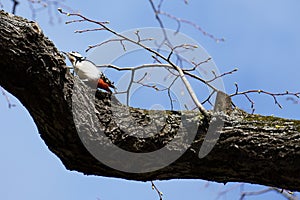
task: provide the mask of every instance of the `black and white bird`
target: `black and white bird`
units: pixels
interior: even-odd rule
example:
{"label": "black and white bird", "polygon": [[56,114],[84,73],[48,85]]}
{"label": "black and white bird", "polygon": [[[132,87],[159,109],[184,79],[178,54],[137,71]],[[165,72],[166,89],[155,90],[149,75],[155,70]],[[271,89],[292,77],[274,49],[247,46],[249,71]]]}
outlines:
{"label": "black and white bird", "polygon": [[97,88],[102,89],[110,93],[112,93],[113,92],[109,89],[111,88],[115,89],[114,83],[109,80],[102,72],[100,72],[95,64],[87,59],[77,52],[72,51],[67,53],[63,52],[68,58],[70,61],[74,69],[74,71],[78,76],[78,77],[89,85],[93,86],[97,86]]}

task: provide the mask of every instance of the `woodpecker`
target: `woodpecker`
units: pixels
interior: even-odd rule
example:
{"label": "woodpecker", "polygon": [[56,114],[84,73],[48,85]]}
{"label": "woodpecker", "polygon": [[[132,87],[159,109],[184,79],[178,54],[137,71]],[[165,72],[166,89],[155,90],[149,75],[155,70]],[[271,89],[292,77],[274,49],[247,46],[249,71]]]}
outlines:
{"label": "woodpecker", "polygon": [[114,83],[109,80],[103,73],[98,70],[96,65],[92,62],[88,60],[80,54],[77,52],[72,51],[67,53],[63,52],[66,55],[70,61],[73,67],[75,72],[81,80],[85,81],[88,85],[92,86],[96,86],[97,84],[97,89],[102,89],[106,91],[111,94],[113,92],[109,89],[111,88],[115,89]]}

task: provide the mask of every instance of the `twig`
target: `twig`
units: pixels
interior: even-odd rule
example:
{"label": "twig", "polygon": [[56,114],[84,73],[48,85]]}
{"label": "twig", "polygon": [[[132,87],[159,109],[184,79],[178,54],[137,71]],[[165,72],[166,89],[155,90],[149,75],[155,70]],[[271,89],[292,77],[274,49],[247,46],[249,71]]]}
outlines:
{"label": "twig", "polygon": [[[186,50],[198,48],[197,46],[189,44],[183,44],[175,46],[174,47],[167,43],[165,43],[166,46],[170,48],[171,51],[170,52],[167,58],[167,60],[171,60],[170,59],[174,52],[179,53],[179,52],[175,50],[180,49],[184,49]],[[180,61],[182,61],[181,58]]]}
{"label": "twig", "polygon": [[212,72],[214,76],[214,78],[211,78],[213,79],[207,81],[208,83],[213,81],[217,79],[227,75],[232,74],[237,71],[239,70],[236,68],[228,72],[226,72],[220,75],[216,75],[216,74],[213,70]]}
{"label": "twig", "polygon": [[295,200],[298,198],[294,196],[288,192],[287,192],[284,190],[272,187],[268,187],[270,188],[263,189],[263,190],[247,192],[243,192],[241,193],[240,200],[244,200],[246,196],[248,196],[259,195],[264,194],[271,191],[275,191],[283,195],[286,199],[291,200]]}
{"label": "twig", "polygon": [[[57,0],[27,0],[28,4],[29,2],[29,7],[31,11],[32,19],[35,20],[36,18],[37,13],[46,9],[48,10],[49,18],[49,23],[52,24],[53,24],[54,16],[52,15],[56,14],[59,22],[61,20],[59,15],[57,15],[57,12],[53,12],[57,7],[61,7],[69,11],[73,11],[74,10],[70,7],[64,4],[64,0],[59,1]],[[36,5],[38,6],[35,6]]]}
{"label": "twig", "polygon": [[98,31],[105,30],[102,28],[97,28],[93,29],[89,29],[79,30],[74,31],[74,33],[82,33],[87,32]]}
{"label": "twig", "polygon": [[210,99],[212,96],[216,91],[212,91],[208,97],[206,98],[208,99],[206,99],[201,103],[204,104],[207,102],[212,106],[214,105],[210,102]]}
{"label": "twig", "polygon": [[184,71],[184,75],[185,74],[195,79],[200,81],[201,82],[205,84],[214,91],[217,92],[219,91],[217,88],[212,85],[202,78],[198,76],[187,71]]}
{"label": "twig", "polygon": [[162,198],[163,194],[156,186],[152,180],[151,183],[152,190],[155,190],[156,191],[158,195],[160,200],[164,199]]}
{"label": "twig", "polygon": [[151,7],[153,10],[155,14],[155,17],[159,24],[163,32],[165,40],[162,42],[168,41],[166,42],[170,43],[168,40],[167,33],[166,33],[164,25],[158,14],[159,14],[161,6],[162,6],[163,0],[161,0],[158,6],[158,8],[157,10],[154,4],[153,0],[149,0]]}
{"label": "twig", "polygon": [[179,18],[168,13],[164,12],[160,11],[162,12],[159,12],[159,14],[164,15],[176,21],[178,25],[177,30],[177,32],[179,32],[181,27],[181,23],[184,23],[189,25],[193,27],[197,30],[201,32],[204,36],[207,36],[212,39],[216,42],[223,42],[226,40],[223,38],[216,38],[214,35],[207,32],[203,29],[197,24],[185,19]]}
{"label": "twig", "polygon": [[15,104],[11,103],[11,102],[7,94],[4,89],[0,86],[0,89],[2,94],[5,98],[8,104],[8,108],[11,108],[17,106]]}
{"label": "twig", "polygon": [[12,14],[15,14],[16,12],[16,8],[19,3],[20,2],[16,0],[12,0],[13,4],[12,10]]}
{"label": "twig", "polygon": [[218,191],[218,196],[215,198],[218,199],[223,195],[227,193],[236,189],[237,188],[242,187],[240,186],[244,184],[242,183],[238,184],[236,184],[228,188],[226,188],[226,189],[219,192]]}
{"label": "twig", "polygon": [[[207,36],[217,42],[223,42],[226,40],[223,38],[217,38],[213,35],[207,32],[203,29],[197,24],[185,19],[179,18],[166,12],[162,11],[161,10],[159,6],[158,8],[160,9],[156,9],[154,4],[152,0],[149,0],[151,4],[153,10],[154,10],[156,17],[156,18],[159,22],[159,23],[163,29],[164,27],[162,21],[159,17],[159,15],[163,15],[167,17],[176,21],[178,25],[177,24],[177,28],[176,32],[179,32],[181,28],[181,23],[184,23],[189,25],[193,27],[197,30],[201,32],[203,35]],[[187,1],[185,1],[186,3],[187,5]]]}
{"label": "twig", "polygon": [[273,93],[263,90],[257,89],[259,90],[248,90],[240,92],[239,91],[238,85],[239,84],[235,83],[236,90],[235,93],[234,93],[228,96],[232,97],[236,96],[241,95],[245,96],[246,98],[251,104],[252,113],[254,113],[254,101],[247,95],[251,93],[265,94],[270,96],[273,97],[275,105],[276,105],[280,108],[282,108],[282,106],[277,99],[278,96],[293,96],[299,98],[300,92],[294,93],[290,93],[292,92],[287,91],[283,93]]}
{"label": "twig", "polygon": [[195,66],[193,68],[187,69],[183,69],[183,71],[194,71],[200,66],[204,64],[209,62],[212,58],[210,57],[205,60],[198,63],[192,62],[194,61],[190,62]]}
{"label": "twig", "polygon": [[160,91],[160,89],[155,85],[151,85],[145,84],[142,82],[145,78],[147,75],[147,73],[145,73],[143,77],[136,81],[133,81],[133,83],[136,83],[146,87],[152,88],[156,90],[156,91]]}
{"label": "twig", "polygon": [[[97,67],[107,68],[111,68],[120,71],[132,71],[141,69],[145,68],[160,67],[165,67],[170,73],[171,74],[177,77],[179,77],[179,75],[172,72],[172,71],[170,70],[174,68],[169,64],[155,63],[151,64],[145,64],[133,67],[119,67],[115,65],[109,64],[105,64]],[[208,87],[212,89],[212,93],[208,96],[208,98],[201,102],[202,105],[207,102],[211,105],[213,104],[209,101],[212,96],[214,93],[219,91],[218,89],[202,78],[196,75],[189,72],[190,71],[189,69],[183,71],[184,74],[198,80],[208,86]],[[124,92],[118,92],[119,94],[122,93],[126,93]],[[173,82],[172,86],[174,84]],[[173,105],[170,106],[173,107]],[[204,60],[203,63],[205,62]],[[169,90],[168,93],[170,92]]]}
{"label": "twig", "polygon": [[105,68],[110,68],[120,71],[130,71],[137,70],[145,68],[158,67],[162,67],[171,68],[173,67],[169,64],[154,63],[152,64],[145,64],[133,67],[121,67],[111,64],[104,64],[96,67]]}
{"label": "twig", "polygon": [[[113,39],[107,40],[98,44],[94,45],[89,45],[87,49],[86,48],[86,52],[93,48],[98,47],[99,47],[110,42],[120,42],[121,46],[122,46],[124,51],[126,51],[126,48],[124,44],[124,41],[126,41],[126,39],[122,38],[118,39]],[[101,28],[101,30],[105,30],[107,29]]]}
{"label": "twig", "polygon": [[[127,95],[127,99],[126,103],[128,106],[129,98],[128,100],[130,90],[133,82],[144,86],[147,87],[155,89],[157,91],[163,91],[167,90],[169,99],[170,99],[171,109],[172,111],[174,107],[173,102],[174,101],[171,96],[171,88],[179,77],[179,75],[172,72],[171,69],[174,69],[168,64],[144,64],[139,66],[131,67],[119,67],[115,65],[109,64],[105,65],[98,66],[96,67],[105,68],[109,68],[114,69],[120,71],[132,71],[131,80],[128,87],[127,87],[126,91],[119,91],[115,94],[122,94],[126,93]],[[150,85],[142,83],[142,82],[145,78],[147,74],[146,72],[143,77],[136,81],[134,81],[135,71],[146,68],[152,68],[154,67],[164,67],[175,77],[174,79],[167,88],[160,89],[155,85]]]}

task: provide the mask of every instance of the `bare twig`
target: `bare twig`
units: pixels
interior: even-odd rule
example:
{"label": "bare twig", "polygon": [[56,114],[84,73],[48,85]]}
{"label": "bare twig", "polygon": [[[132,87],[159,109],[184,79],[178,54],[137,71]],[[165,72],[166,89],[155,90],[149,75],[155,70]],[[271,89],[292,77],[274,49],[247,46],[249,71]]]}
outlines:
{"label": "bare twig", "polygon": [[97,67],[104,68],[110,68],[120,71],[133,71],[145,68],[158,67],[162,67],[171,68],[173,67],[169,64],[162,64],[158,63],[155,63],[151,64],[145,64],[133,67],[119,67],[115,65],[111,64],[104,64],[100,66]]}
{"label": "bare twig", "polygon": [[272,187],[268,187],[270,188],[263,189],[263,190],[247,192],[242,192],[240,198],[240,200],[244,200],[246,196],[248,196],[259,195],[264,194],[268,192],[274,191],[281,194],[284,197],[289,200],[297,200],[297,197],[293,196],[293,194],[288,191],[285,190]]}
{"label": "bare twig", "polygon": [[[160,11],[163,3],[164,1],[165,0],[160,0],[159,4],[158,5],[156,9],[154,2],[152,1],[154,0],[149,0],[149,2],[153,11],[155,15],[156,20],[158,21],[159,25],[160,26],[164,36],[164,38],[160,44],[155,44],[158,46],[157,51],[158,52],[160,52],[162,46],[166,44],[172,45],[171,44],[171,42],[170,42],[164,25],[163,22],[160,17],[159,14]],[[158,60],[157,55],[153,56],[154,59],[157,60]]]}
{"label": "bare twig", "polygon": [[160,200],[164,199],[162,198],[163,194],[156,186],[152,180],[151,183],[152,190],[155,190],[157,193],[159,197],[159,200]]}
{"label": "bare twig", "polygon": [[102,28],[97,28],[93,29],[89,29],[79,30],[74,31],[74,33],[82,33],[87,32],[98,31],[105,30]]}
{"label": "bare twig", "polygon": [[197,24],[185,19],[179,18],[166,12],[160,11],[157,13],[165,16],[176,21],[178,25],[177,28],[177,32],[179,32],[181,28],[181,23],[183,23],[187,24],[191,26],[202,33],[203,35],[207,36],[212,39],[216,42],[223,42],[226,40],[223,38],[218,38],[214,36],[214,35],[207,32],[201,27]]}
{"label": "bare twig", "polygon": [[[120,42],[121,46],[122,46],[124,51],[126,51],[126,45],[125,47],[124,42],[127,40],[123,38],[119,38],[117,39],[110,39],[95,45],[89,45],[87,49],[86,48],[86,52],[93,48],[102,46],[102,45],[112,42]],[[106,30],[103,28],[101,28],[101,30]]]}
{"label": "bare twig", "polygon": [[213,79],[207,81],[208,83],[216,80],[217,79],[227,75],[232,74],[237,71],[239,70],[236,68],[228,72],[226,72],[220,75],[216,75],[216,74],[213,70],[212,72],[214,76],[214,78],[211,78]]}
{"label": "bare twig", "polygon": [[150,41],[154,39],[152,38],[144,38],[143,40],[139,34],[140,31],[138,29],[135,33],[135,34],[137,37],[137,43],[143,42],[146,41]]}
{"label": "bare twig", "polygon": [[231,191],[235,190],[235,189],[240,187],[240,186],[244,184],[242,183],[238,184],[236,184],[228,188],[226,188],[226,189],[219,192],[218,191],[218,196],[215,198],[218,199],[223,195]]}
{"label": "bare twig", "polygon": [[147,75],[147,73],[146,73],[142,76],[144,77],[142,77],[138,80],[137,81],[133,81],[133,83],[136,83],[146,87],[152,88],[156,90],[156,91],[160,91],[160,90],[157,86],[156,84],[151,85],[147,84],[145,84],[142,82],[145,78]]}
{"label": "bare twig", "polygon": [[208,99],[206,99],[201,103],[204,104],[207,102],[212,106],[214,105],[210,102],[210,100],[214,93],[216,93],[216,91],[212,91],[208,97],[206,98]]}
{"label": "bare twig", "polygon": [[282,108],[282,106],[277,99],[277,97],[282,96],[293,96],[297,98],[299,98],[300,92],[294,93],[290,93],[292,92],[287,91],[283,93],[273,93],[263,90],[257,89],[259,90],[248,90],[240,92],[237,83],[235,83],[236,90],[235,93],[234,93],[228,96],[232,97],[236,96],[241,95],[245,96],[248,101],[249,101],[251,105],[252,113],[254,113],[254,101],[252,100],[251,99],[248,94],[253,93],[261,94],[265,94],[270,96],[273,97],[274,103],[280,108]]}
{"label": "bare twig", "polygon": [[[132,85],[132,83],[134,83],[142,85],[146,87],[155,89],[157,91],[165,91],[167,90],[170,101],[171,110],[173,110],[174,107],[173,102],[174,101],[171,96],[171,88],[179,77],[179,75],[172,72],[171,69],[173,69],[171,65],[167,64],[144,64],[139,66],[131,67],[119,67],[115,65],[109,64],[105,65],[102,65],[97,67],[104,68],[109,68],[114,69],[120,71],[131,71],[131,80],[128,87],[127,87],[126,91],[119,91],[115,94],[122,94],[126,93],[127,95],[127,99],[126,103],[128,106],[129,101],[128,97],[129,97],[130,90]],[[139,80],[135,81],[134,82],[135,71],[146,68],[152,68],[154,67],[163,67],[167,69],[175,78],[173,80],[167,88],[163,88],[161,89],[159,88],[155,85],[151,85],[142,83],[142,82],[146,77],[147,73],[144,74]]]}
{"label": "bare twig", "polygon": [[[224,38],[216,38],[214,35],[210,34],[202,29],[199,25],[188,20],[179,18],[163,11],[161,9],[163,1],[164,0],[161,0],[157,7],[155,7],[153,0],[149,0],[151,7],[155,14],[155,16],[160,26],[163,30],[165,29],[164,25],[159,15],[162,15],[167,16],[167,17],[176,21],[178,25],[177,28],[177,32],[179,32],[181,28],[181,23],[184,23],[190,25],[200,32],[204,35],[209,37],[215,41],[217,42],[221,42],[225,41]],[[183,3],[188,4],[188,1],[186,0],[183,1],[185,2]],[[166,34],[165,35],[166,37]]]}
{"label": "bare twig", "polygon": [[192,72],[184,71],[184,75],[185,74],[195,79],[200,81],[201,82],[205,84],[214,91],[217,92],[219,91],[217,88],[212,85],[202,78],[196,75],[191,73]]}
{"label": "bare twig", "polygon": [[27,0],[28,4],[29,2],[29,7],[31,11],[32,19],[35,20],[38,12],[43,11],[46,9],[47,9],[49,17],[49,23],[52,24],[54,23],[54,15],[55,13],[57,18],[60,23],[60,19],[61,20],[59,15],[57,15],[57,12],[54,12],[54,9],[55,11],[57,7],[60,7],[65,9],[69,11],[73,11],[73,9],[62,2],[64,2],[64,0],[59,1],[57,0]]}
{"label": "bare twig", "polygon": [[12,14],[15,14],[16,12],[16,8],[19,3],[19,1],[17,0],[12,0],[13,4],[12,10]]}
{"label": "bare twig", "polygon": [[[180,52],[175,50],[181,49],[190,50],[188,49],[193,49],[197,48],[197,46],[189,44],[183,44],[174,46],[174,47],[167,43],[165,43],[166,46],[170,48],[171,51],[170,52],[167,58],[167,60],[170,60],[172,55],[174,54],[174,52],[178,53]],[[181,58],[180,61],[182,61]]]}
{"label": "bare twig", "polygon": [[65,24],[68,24],[78,22],[84,22],[85,20],[80,19],[78,20],[74,20],[66,21]]}
{"label": "bare twig", "polygon": [[162,42],[168,41],[167,42],[169,43],[166,31],[165,30],[164,24],[163,23],[159,16],[160,9],[162,5],[163,1],[164,0],[161,0],[158,6],[158,8],[157,10],[154,4],[153,0],[149,0],[151,7],[153,10],[155,14],[155,17],[159,24],[162,30],[164,35],[165,41]]}
{"label": "bare twig", "polygon": [[175,78],[167,89],[168,93],[168,96],[170,100],[171,107],[172,111],[174,107],[173,102],[175,100],[172,99],[171,92],[171,88],[174,84],[178,78],[180,76],[176,76]]}
{"label": "bare twig", "polygon": [[198,63],[193,62],[195,61],[190,62],[195,66],[193,68],[187,69],[183,69],[183,71],[194,71],[200,66],[204,64],[209,62],[212,58],[210,57],[205,60]]}
{"label": "bare twig", "polygon": [[17,106],[15,104],[11,103],[11,102],[8,95],[7,94],[4,89],[0,86],[0,89],[2,94],[5,98],[8,104],[8,107],[11,108]]}

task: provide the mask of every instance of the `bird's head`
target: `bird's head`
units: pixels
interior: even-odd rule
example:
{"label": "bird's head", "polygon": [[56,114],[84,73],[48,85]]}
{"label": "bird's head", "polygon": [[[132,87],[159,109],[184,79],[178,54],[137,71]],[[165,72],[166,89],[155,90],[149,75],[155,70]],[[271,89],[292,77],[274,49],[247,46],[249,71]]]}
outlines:
{"label": "bird's head", "polygon": [[86,59],[86,58],[82,56],[82,55],[77,52],[73,51],[67,53],[63,52],[68,58],[74,67],[76,65],[78,61],[79,62],[80,62]]}

